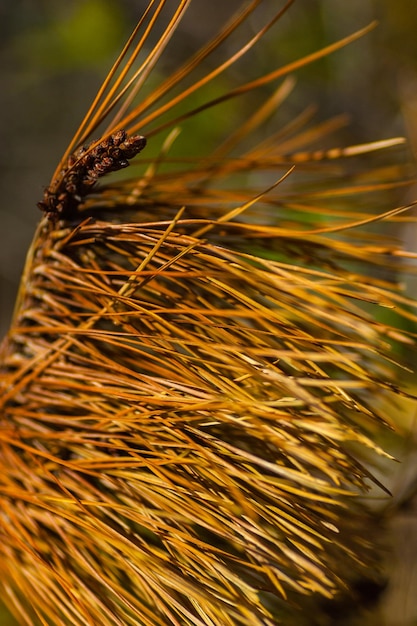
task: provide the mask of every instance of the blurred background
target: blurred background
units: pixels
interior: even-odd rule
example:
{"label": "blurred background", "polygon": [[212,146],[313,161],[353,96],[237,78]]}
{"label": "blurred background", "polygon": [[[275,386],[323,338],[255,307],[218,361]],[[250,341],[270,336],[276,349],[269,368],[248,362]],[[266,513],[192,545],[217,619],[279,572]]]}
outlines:
{"label": "blurred background", "polygon": [[[40,215],[35,203],[40,200],[58,160],[76,129],[121,47],[147,4],[147,0],[0,0],[0,335],[7,331],[25,255]],[[289,119],[310,104],[318,106],[317,120],[324,120],[341,113],[347,114],[350,124],[339,136],[339,144],[352,144],[404,135],[408,138],[408,148],[392,154],[392,159],[413,164],[417,146],[417,2],[406,0],[297,0],[265,40],[223,78],[223,90],[241,84],[246,78],[260,75],[349,34],[378,19],[379,25],[363,39],[297,73],[297,85],[286,106],[285,116]],[[417,543],[417,499],[410,498],[403,512],[396,516],[392,529],[392,566],[396,578],[389,583],[374,624],[392,626],[410,626],[417,624],[417,546],[414,552],[409,547]],[[191,53],[242,4],[241,0],[194,0],[175,38],[168,65],[161,64],[157,70],[168,75],[176,61]],[[396,479],[398,492],[411,489],[417,475],[413,445],[409,444],[400,477]],[[247,32],[254,34],[261,23],[262,12],[284,4],[278,0],[264,0],[257,14],[246,25]],[[203,120],[193,127],[192,143],[203,143],[213,131]],[[401,235],[410,249],[417,252],[417,229],[409,226]],[[409,187],[400,200],[404,203],[416,199],[415,189]],[[404,404],[409,423],[413,424],[414,408]],[[0,618],[0,625],[8,626],[14,623],[5,613]],[[411,295],[417,295],[411,280],[408,285]],[[227,129],[227,116],[218,123]],[[410,429],[410,438],[416,437]]]}

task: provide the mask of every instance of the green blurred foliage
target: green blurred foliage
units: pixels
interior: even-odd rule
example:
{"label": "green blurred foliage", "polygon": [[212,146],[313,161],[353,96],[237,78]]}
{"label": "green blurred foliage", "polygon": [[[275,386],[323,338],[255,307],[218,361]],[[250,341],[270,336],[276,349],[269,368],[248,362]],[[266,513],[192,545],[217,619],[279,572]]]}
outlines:
{"label": "green blurred foliage", "polygon": [[119,51],[121,41],[123,41],[124,19],[122,8],[119,4],[108,0],[89,0],[85,2],[56,3],[44,22],[38,24],[28,32],[17,33],[14,42],[17,51],[28,68],[40,67],[47,72],[81,68],[83,70],[89,67],[102,67],[104,61]]}

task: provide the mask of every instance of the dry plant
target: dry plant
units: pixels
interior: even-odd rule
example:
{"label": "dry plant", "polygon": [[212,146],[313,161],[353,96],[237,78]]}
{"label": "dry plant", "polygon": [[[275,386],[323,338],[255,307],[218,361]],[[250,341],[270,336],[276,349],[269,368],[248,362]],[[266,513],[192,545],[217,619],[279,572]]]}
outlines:
{"label": "dry plant", "polygon": [[[308,112],[272,132],[262,130],[293,88],[292,72],[361,37],[368,28],[193,108],[192,97],[252,49],[292,2],[277,11],[267,0],[250,1],[199,51],[148,93],[147,84],[191,0],[151,1],[62,158],[39,206],[44,212],[29,252],[11,327],[1,349],[0,589],[3,597],[21,624],[229,626],[298,623],[304,595],[332,598],[346,581],[345,572],[366,563],[366,538],[351,503],[373,483],[360,450],[384,454],[377,444],[379,428],[386,426],[380,395],[396,393],[393,344],[412,344],[411,336],[378,320],[379,307],[395,307],[398,316],[415,320],[412,306],[396,285],[396,273],[410,255],[374,225],[384,220],[397,225],[407,220],[406,206],[376,214],[373,209],[396,184],[397,167],[385,167],[352,181],[334,164],[403,142],[400,138],[362,146],[315,150],[341,120],[312,125]],[[180,126],[204,111],[216,124],[216,106],[277,82],[271,96],[217,146],[198,158],[169,157]],[[271,8],[270,20],[222,62],[204,73],[208,57],[260,6]],[[129,178],[116,176],[101,184],[100,177],[126,167],[133,158],[139,169]],[[156,158],[146,155],[159,136],[163,138]],[[163,22],[163,29],[153,49],[146,44]]]}

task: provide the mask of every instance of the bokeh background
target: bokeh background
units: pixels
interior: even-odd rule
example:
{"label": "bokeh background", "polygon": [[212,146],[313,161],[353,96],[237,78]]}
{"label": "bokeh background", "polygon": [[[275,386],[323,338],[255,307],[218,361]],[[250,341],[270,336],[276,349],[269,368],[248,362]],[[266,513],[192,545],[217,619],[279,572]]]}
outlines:
{"label": "bokeh background", "polygon": [[[107,71],[146,5],[147,0],[0,0],[0,335],[7,330],[26,251],[40,214],[36,206],[59,158],[77,127]],[[407,135],[408,147],[391,155],[399,162],[408,161],[412,171],[417,146],[417,3],[412,0],[298,0],[265,40],[236,68],[231,69],[222,80],[224,89],[242,83],[246,76],[256,76],[338,39],[377,19],[380,25],[363,39],[298,73],[296,87],[282,115],[289,118],[311,104],[317,106],[317,120],[345,113],[351,122],[338,136],[341,144],[366,142],[401,135]],[[417,499],[409,498],[406,511],[397,514],[392,526],[392,567],[396,577],[389,585],[374,623],[380,626],[411,626],[417,624],[417,546],[417,531]],[[241,4],[241,0],[195,0],[182,23],[168,61],[157,70],[168,75],[177,58],[190,53]],[[401,493],[412,487],[417,476],[412,429],[414,410],[412,404],[401,407],[407,414],[410,439],[401,472],[396,475],[394,487]],[[264,0],[259,11],[247,25],[247,32],[257,32],[264,8],[271,15],[271,7],[283,5],[279,0]],[[198,121],[189,142],[204,144],[214,131],[207,123]],[[410,249],[417,251],[417,228],[409,226],[400,234]],[[415,199],[417,192],[411,185],[400,200],[404,203]],[[0,617],[1,626],[9,626],[14,623],[4,612]],[[221,130],[227,128],[228,118],[220,115],[217,122]],[[416,296],[415,282],[408,280],[407,285],[410,294]]]}

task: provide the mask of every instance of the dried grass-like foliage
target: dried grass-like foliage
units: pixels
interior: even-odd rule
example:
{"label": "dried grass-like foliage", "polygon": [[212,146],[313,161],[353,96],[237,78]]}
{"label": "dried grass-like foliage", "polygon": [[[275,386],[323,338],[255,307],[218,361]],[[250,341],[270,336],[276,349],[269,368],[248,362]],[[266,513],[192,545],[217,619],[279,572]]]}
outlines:
{"label": "dried grass-like foliage", "polygon": [[[261,108],[214,150],[198,159],[168,159],[177,126],[199,111],[176,112],[179,105],[250,49],[279,16],[215,70],[195,78],[207,58],[261,2],[253,1],[227,24],[218,36],[150,94],[136,97],[191,1],[152,2],[56,170],[47,192],[47,206],[30,250],[12,324],[1,351],[0,589],[22,624],[233,626],[277,624],[285,603],[314,592],[331,598],[340,586],[341,561],[351,567],[362,560],[362,537],[350,529],[346,539],[347,501],[368,488],[369,473],[352,452],[356,445],[379,452],[374,433],[384,420],[375,407],[375,395],[393,388],[390,342],[412,343],[407,335],[376,320],[377,307],[396,307],[398,314],[415,319],[408,302],[395,285],[395,270],[404,255],[397,245],[371,229],[376,220],[404,221],[405,206],[375,217],[364,198],[380,196],[395,183],[341,182],[328,163],[401,142],[396,140],[323,152],[302,153],[298,150],[320,140],[337,122],[304,128],[301,119],[239,153],[239,148],[268,118],[291,89],[288,77]],[[100,167],[100,146],[122,128],[132,137],[140,131],[149,139],[169,129],[158,156],[148,161],[145,148],[137,159],[143,173],[97,187],[91,177]],[[223,95],[200,110],[267,84],[355,39],[360,33]],[[159,22],[162,8],[173,12],[154,49],[145,51],[146,37]],[[87,150],[77,151],[110,115],[110,124]],[[310,168],[310,185],[302,187],[303,173]]]}

